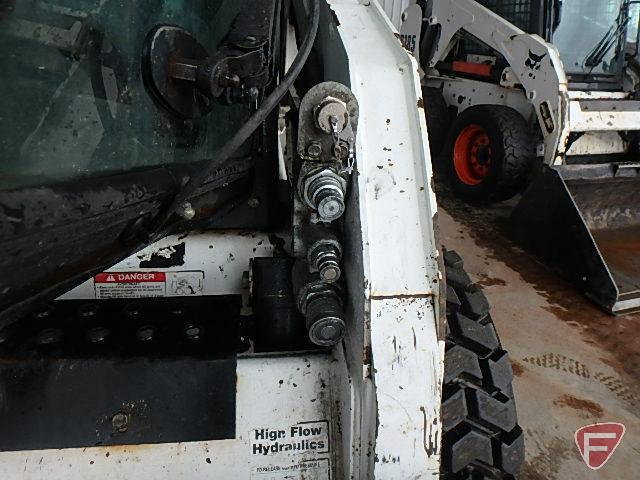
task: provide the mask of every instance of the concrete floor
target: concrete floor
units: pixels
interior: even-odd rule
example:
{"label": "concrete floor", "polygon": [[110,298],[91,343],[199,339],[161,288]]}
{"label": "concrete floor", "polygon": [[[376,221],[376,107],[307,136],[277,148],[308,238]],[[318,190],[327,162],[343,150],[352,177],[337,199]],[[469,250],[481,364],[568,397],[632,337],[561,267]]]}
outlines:
{"label": "concrete floor", "polygon": [[[578,292],[508,240],[506,230],[510,204],[484,209],[472,208],[454,199],[445,191],[439,194],[441,241],[450,249],[455,249],[464,258],[467,271],[484,289],[493,307],[493,316],[504,347],[510,352],[513,364],[519,421],[526,434],[526,461],[519,480],[580,480],[587,479],[636,480],[640,477],[640,314],[618,317],[609,316],[594,306]],[[604,467],[597,471],[589,470],[581,459],[574,441],[574,431],[580,427],[594,422],[622,422],[626,427],[626,433],[620,445]]]}

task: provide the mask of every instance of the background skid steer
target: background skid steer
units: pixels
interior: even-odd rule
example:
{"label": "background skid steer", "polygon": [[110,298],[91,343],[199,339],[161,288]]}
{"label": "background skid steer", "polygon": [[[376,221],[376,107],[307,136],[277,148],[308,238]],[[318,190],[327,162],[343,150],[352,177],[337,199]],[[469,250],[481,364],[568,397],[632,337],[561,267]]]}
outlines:
{"label": "background skid steer", "polygon": [[[415,51],[426,74],[426,106],[432,152],[440,156],[437,164],[457,194],[468,202],[483,203],[507,199],[524,190],[524,195],[512,215],[515,237],[610,313],[625,313],[640,309],[640,270],[638,266],[640,229],[640,152],[638,145],[640,126],[638,27],[640,4],[627,0],[481,0],[427,0],[408,7],[400,28],[403,40]],[[424,20],[421,30],[410,16],[420,6]]]}

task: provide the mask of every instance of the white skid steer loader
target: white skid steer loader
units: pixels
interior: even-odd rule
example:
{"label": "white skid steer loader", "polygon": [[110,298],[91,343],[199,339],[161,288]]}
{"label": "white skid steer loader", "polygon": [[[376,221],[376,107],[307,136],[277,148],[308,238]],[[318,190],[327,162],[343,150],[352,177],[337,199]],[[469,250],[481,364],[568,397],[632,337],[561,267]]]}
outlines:
{"label": "white skid steer loader", "polygon": [[63,0],[0,1],[0,300],[0,478],[4,480],[97,479],[240,480],[513,479],[524,457],[523,432],[517,423],[510,361],[497,336],[485,297],[464,271],[460,256],[443,250],[437,237],[437,206],[431,186],[431,166],[417,64],[396,39],[392,27],[378,3],[357,1],[201,0]]}
{"label": "white skid steer loader", "polygon": [[440,155],[436,163],[458,195],[468,202],[483,203],[505,200],[527,188],[512,216],[515,238],[570,280],[607,311],[618,314],[640,309],[640,72],[638,34],[640,2],[627,0],[429,0],[411,3],[398,18],[403,41],[416,53],[426,74],[425,100],[432,154]]}

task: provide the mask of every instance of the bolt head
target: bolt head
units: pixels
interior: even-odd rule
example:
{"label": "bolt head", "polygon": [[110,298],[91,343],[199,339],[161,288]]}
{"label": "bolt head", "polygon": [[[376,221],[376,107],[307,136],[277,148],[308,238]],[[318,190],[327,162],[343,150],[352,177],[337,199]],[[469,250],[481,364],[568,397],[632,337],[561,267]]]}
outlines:
{"label": "bolt head", "polygon": [[321,144],[318,142],[314,141],[309,144],[307,148],[307,153],[310,157],[315,158],[317,158],[321,156],[322,150]]}
{"label": "bolt head", "polygon": [[125,412],[120,412],[115,414],[112,418],[112,425],[115,430],[122,433],[128,430],[129,422],[129,417]]}
{"label": "bolt head", "polygon": [[257,198],[250,198],[247,202],[248,206],[251,208],[258,208],[260,205],[260,200]]}

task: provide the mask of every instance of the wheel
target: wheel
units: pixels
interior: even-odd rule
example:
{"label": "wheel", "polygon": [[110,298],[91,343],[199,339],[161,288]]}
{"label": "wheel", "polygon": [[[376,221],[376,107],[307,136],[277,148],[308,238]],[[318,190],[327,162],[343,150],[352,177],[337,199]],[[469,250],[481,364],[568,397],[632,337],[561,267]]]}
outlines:
{"label": "wheel", "polygon": [[456,194],[469,203],[487,203],[505,200],[520,192],[526,184],[534,157],[533,139],[526,121],[519,113],[509,107],[484,105],[469,108],[461,113],[454,122],[447,143],[448,148],[443,161],[443,167],[451,185]]}
{"label": "wheel", "polygon": [[423,96],[430,149],[431,155],[433,160],[440,154],[446,142],[447,134],[450,124],[450,118],[447,105],[443,95],[439,89],[432,87],[423,87]]}
{"label": "wheel", "polygon": [[442,453],[442,479],[481,479],[504,480],[513,479],[524,459],[524,435],[517,422],[516,406],[512,386],[513,375],[509,356],[502,347],[489,312],[490,306],[482,291],[474,285],[465,271],[461,257],[451,250],[444,255],[447,284],[447,326],[444,380],[442,399],[443,444]]}

